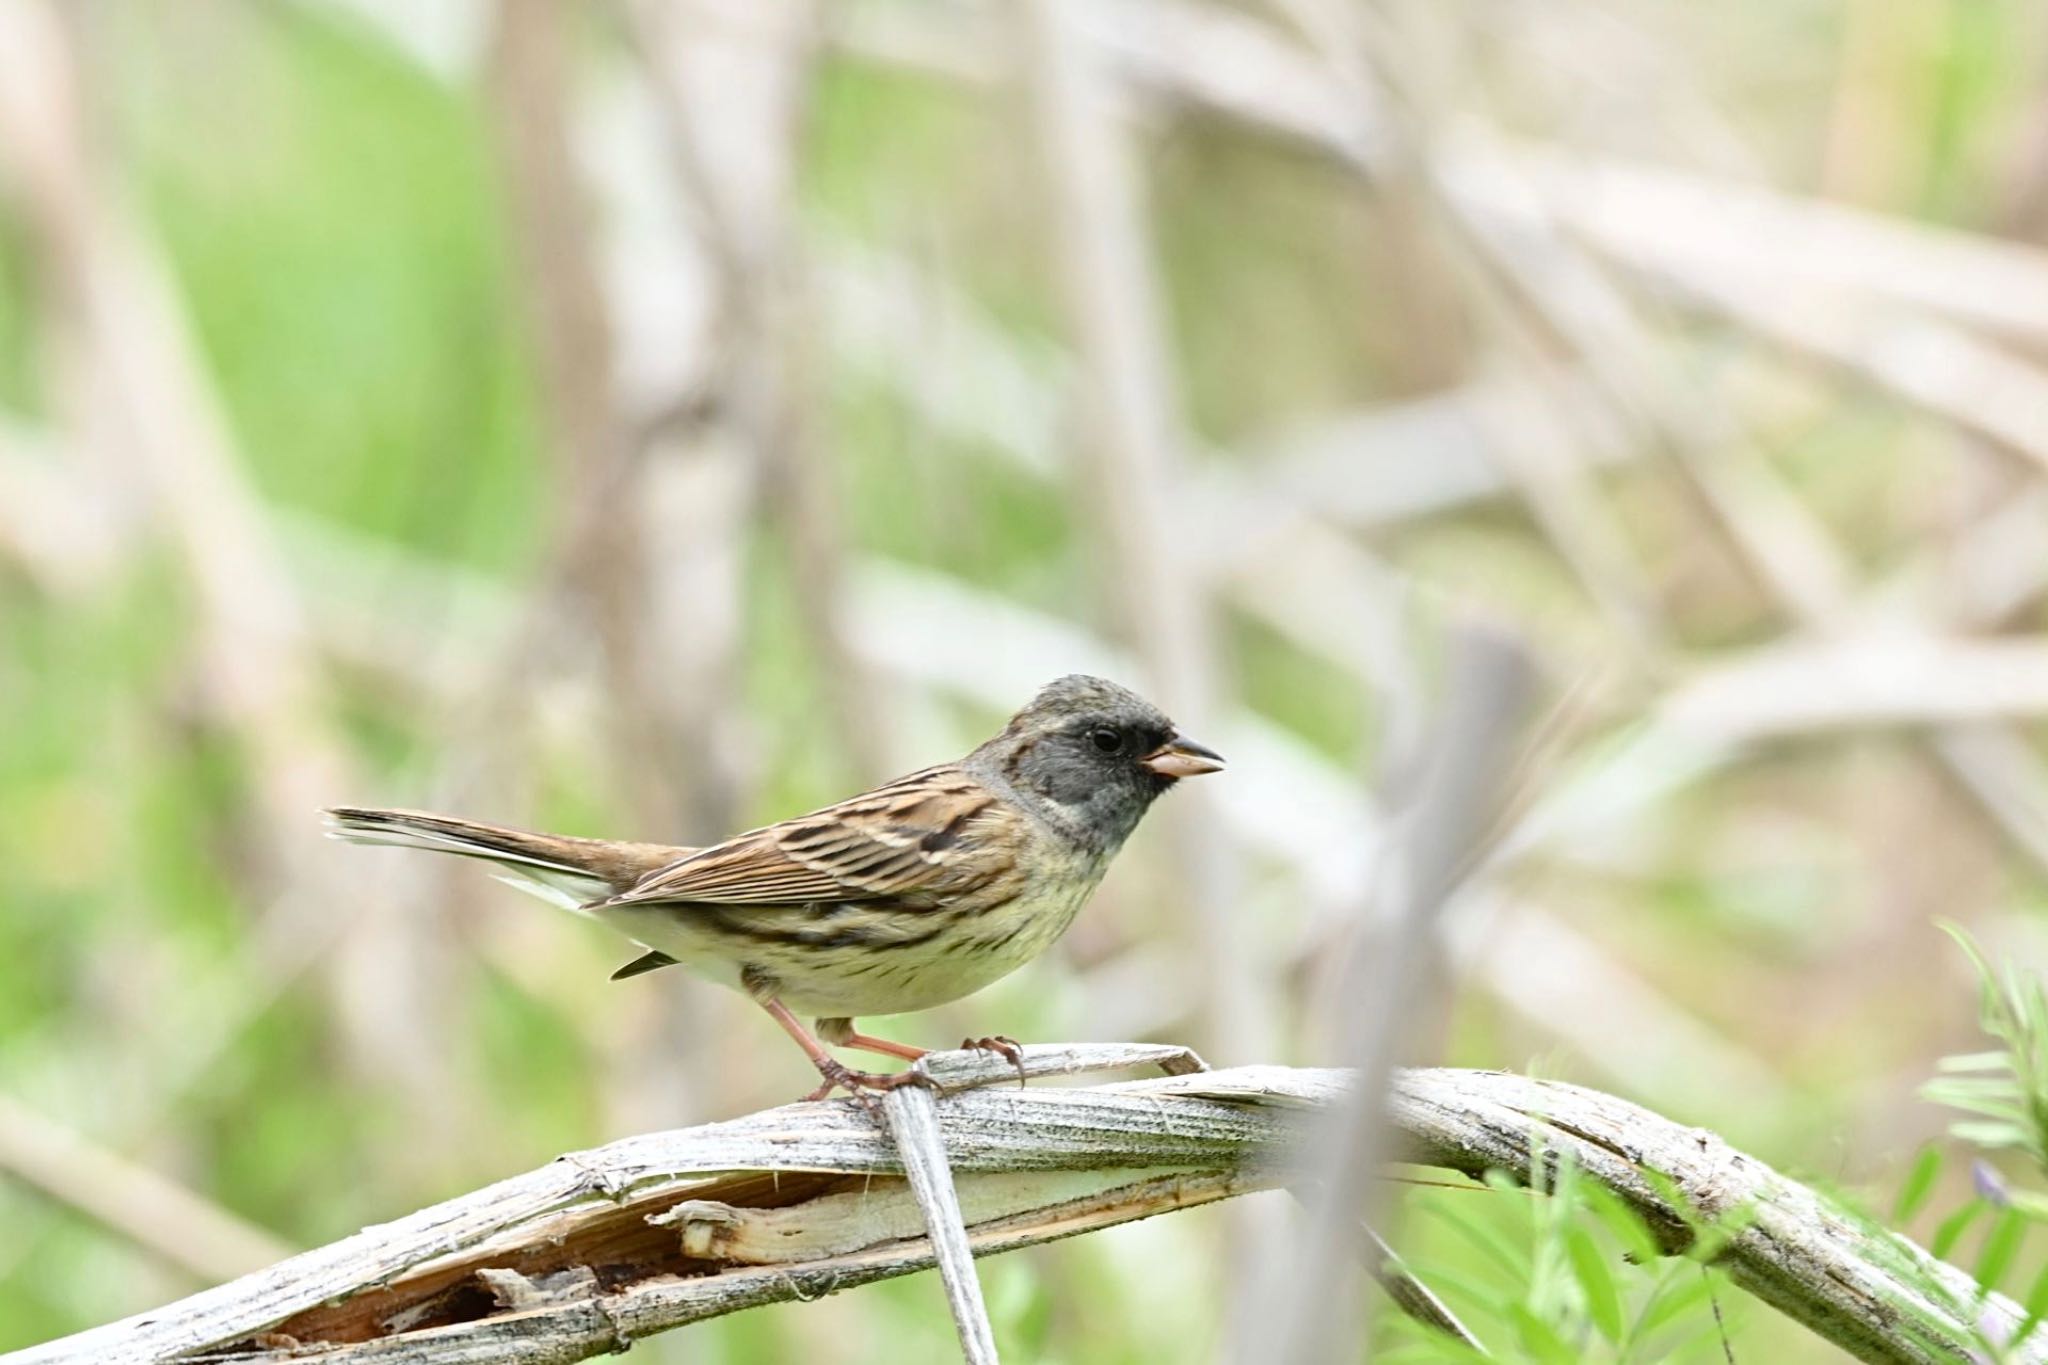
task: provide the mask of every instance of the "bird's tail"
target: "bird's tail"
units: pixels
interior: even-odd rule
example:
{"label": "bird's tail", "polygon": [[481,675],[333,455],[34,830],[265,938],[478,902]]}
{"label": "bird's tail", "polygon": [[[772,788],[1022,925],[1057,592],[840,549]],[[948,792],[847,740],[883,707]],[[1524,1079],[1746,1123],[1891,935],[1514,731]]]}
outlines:
{"label": "bird's tail", "polygon": [[550,835],[430,813],[395,809],[339,807],[327,811],[330,837],[352,842],[415,848],[481,859],[497,866],[499,879],[566,909],[579,910],[588,903],[623,893],[647,874],[695,851],[687,848]]}

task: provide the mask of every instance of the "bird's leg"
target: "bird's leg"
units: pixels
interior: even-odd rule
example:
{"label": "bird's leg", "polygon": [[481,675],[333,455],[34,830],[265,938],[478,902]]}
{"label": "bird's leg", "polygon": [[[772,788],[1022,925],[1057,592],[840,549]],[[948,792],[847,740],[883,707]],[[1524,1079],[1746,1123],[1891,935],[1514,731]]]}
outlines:
{"label": "bird's leg", "polygon": [[995,1052],[1010,1061],[1017,1069],[1021,1087],[1029,1081],[1024,1065],[1021,1043],[1002,1034],[975,1038],[962,1039],[961,1050],[986,1050]]}
{"label": "bird's leg", "polygon": [[[928,1055],[929,1050],[858,1032],[851,1018],[822,1018],[814,1021],[816,1036],[833,1045],[870,1051],[914,1062]],[[962,1050],[986,1050],[996,1052],[1017,1067],[1021,1086],[1028,1079],[1023,1062],[1021,1045],[1015,1040],[1001,1034],[974,1039],[964,1039],[960,1046]]]}
{"label": "bird's leg", "polygon": [[861,1033],[855,1029],[853,1020],[849,1018],[822,1018],[813,1021],[817,1036],[832,1045],[865,1050],[914,1062],[929,1054],[930,1050]]}
{"label": "bird's leg", "polygon": [[921,1072],[911,1071],[893,1074],[868,1073],[852,1070],[834,1058],[786,1007],[771,997],[757,997],[759,1003],[803,1049],[823,1076],[823,1084],[803,1098],[816,1101],[826,1097],[836,1088],[842,1088],[873,1108],[868,1091],[884,1091],[906,1084],[933,1086],[934,1082]]}

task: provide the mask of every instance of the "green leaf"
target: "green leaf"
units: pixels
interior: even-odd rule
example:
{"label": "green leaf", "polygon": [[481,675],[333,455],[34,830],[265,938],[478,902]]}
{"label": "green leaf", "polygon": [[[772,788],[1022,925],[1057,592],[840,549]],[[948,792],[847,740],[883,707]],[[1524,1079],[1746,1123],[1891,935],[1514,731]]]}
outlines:
{"label": "green leaf", "polygon": [[1578,1192],[1582,1184],[1581,1171],[1574,1154],[1566,1150],[1558,1155],[1555,1176],[1548,1191],[1552,1201],[1545,1211],[1554,1217],[1562,1218],[1578,1205]]}
{"label": "green leaf", "polygon": [[2016,1209],[2001,1209],[1987,1232],[1979,1254],[1976,1270],[1976,1279],[1981,1289],[1987,1294],[1995,1290],[2015,1258],[2027,1229],[2027,1219]]}
{"label": "green leaf", "polygon": [[1420,1335],[1409,1341],[1376,1348],[1372,1358],[1384,1365],[1444,1365],[1448,1362],[1488,1361],[1490,1357],[1485,1353],[1398,1316],[1394,1321],[1406,1325],[1403,1329]]}
{"label": "green leaf", "polygon": [[1499,1288],[1486,1286],[1466,1277],[1462,1270],[1450,1268],[1434,1261],[1424,1264],[1410,1261],[1409,1271],[1458,1310],[1470,1310],[1460,1315],[1484,1314],[1495,1320],[1505,1321],[1503,1297]]}
{"label": "green leaf", "polygon": [[1957,922],[1948,920],[1938,920],[1935,925],[1954,940],[1969,959],[1981,980],[1988,982],[1992,977],[1992,972],[1984,956],[1967,930]]}
{"label": "green leaf", "polygon": [[2044,1265],[2031,1284],[2024,1301],[2027,1318],[2021,1329],[2014,1334],[2014,1340],[2024,1340],[2031,1330],[2044,1316],[2048,1316],[2048,1265]]}
{"label": "green leaf", "polygon": [[1924,1206],[1933,1189],[1942,1168],[1943,1160],[1940,1150],[1930,1143],[1922,1146],[1899,1192],[1893,1208],[1892,1221],[1896,1224],[1904,1225]]}
{"label": "green leaf", "polygon": [[1589,1183],[1582,1192],[1582,1200],[1609,1230],[1621,1245],[1626,1258],[1636,1265],[1647,1267],[1653,1265],[1662,1254],[1662,1250],[1646,1223],[1634,1207],[1612,1190],[1596,1183]]}
{"label": "green leaf", "polygon": [[[1704,1267],[1688,1268],[1695,1295],[1689,1303],[1700,1310],[1693,1321],[1679,1325],[1680,1332],[1660,1353],[1644,1357],[1648,1361],[1661,1362],[1674,1359],[1709,1360],[1718,1365],[1727,1358],[1728,1342],[1737,1330],[1743,1297],[1732,1293],[1726,1276]],[[1718,1312],[1709,1302],[1719,1305]]]}
{"label": "green leaf", "polygon": [[2010,1112],[2016,1117],[2021,1114],[2026,1097],[2017,1081],[2007,1078],[1950,1078],[1931,1081],[1921,1087],[1921,1094],[1940,1103],[1979,1106],[2003,1104],[2011,1106]]}
{"label": "green leaf", "polygon": [[1960,1236],[1989,1207],[1980,1199],[1974,1198],[1943,1220],[1938,1226],[1929,1244],[1929,1250],[1937,1259],[1946,1259]]}
{"label": "green leaf", "polygon": [[1481,1175],[1482,1182],[1490,1189],[1498,1194],[1522,1196],[1528,1193],[1529,1187],[1504,1170],[1497,1168],[1489,1168]]}
{"label": "green leaf", "polygon": [[1658,1284],[1639,1315],[1633,1335],[1639,1339],[1653,1334],[1683,1314],[1704,1304],[1711,1291],[1711,1277],[1689,1263],[1675,1261]]}
{"label": "green leaf", "polygon": [[1510,1282],[1518,1285],[1527,1277],[1529,1265],[1527,1254],[1496,1229],[1460,1210],[1454,1210],[1442,1202],[1433,1202],[1422,1206],[1424,1212],[1452,1229],[1508,1276]]}
{"label": "green leaf", "polygon": [[1620,1342],[1623,1330],[1623,1314],[1622,1301],[1613,1276],[1595,1239],[1582,1227],[1573,1227],[1566,1235],[1566,1248],[1575,1277],[1584,1295],[1588,1315],[1599,1332],[1611,1342]]}
{"label": "green leaf", "polygon": [[1517,1333],[1518,1344],[1526,1355],[1546,1365],[1581,1365],[1581,1354],[1566,1343],[1553,1327],[1520,1303],[1510,1306],[1510,1316]]}
{"label": "green leaf", "polygon": [[1952,1124],[1949,1131],[1957,1137],[1983,1147],[1995,1149],[2026,1145],[2028,1134],[2015,1123],[1966,1121]]}
{"label": "green leaf", "polygon": [[1692,1206],[1690,1200],[1673,1180],[1662,1172],[1649,1167],[1643,1167],[1641,1173],[1644,1179],[1679,1219],[1697,1236],[1705,1230],[1706,1223]]}

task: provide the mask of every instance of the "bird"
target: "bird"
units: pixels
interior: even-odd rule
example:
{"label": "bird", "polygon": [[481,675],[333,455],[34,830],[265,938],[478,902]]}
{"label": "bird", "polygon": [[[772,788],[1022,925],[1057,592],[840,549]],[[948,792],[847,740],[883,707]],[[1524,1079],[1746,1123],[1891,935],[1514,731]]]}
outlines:
{"label": "bird", "polygon": [[[700,848],[546,834],[421,811],[337,805],[326,812],[332,838],[460,855],[493,864],[499,880],[612,927],[648,950],[614,974],[616,980],[675,965],[747,994],[797,1042],[823,1078],[809,1101],[843,1088],[860,1099],[905,1083],[930,1083],[919,1069],[879,1073],[852,1069],[832,1055],[826,1044],[917,1062],[928,1050],[860,1032],[856,1019],[930,1009],[975,992],[1039,956],[1068,928],[1150,806],[1182,779],[1223,769],[1220,755],[1183,734],[1163,712],[1131,690],[1102,678],[1072,673],[1048,683],[992,737],[958,761],[927,767],[837,803]],[[962,1044],[1000,1051],[1021,1066],[1016,1042],[999,1034]]]}

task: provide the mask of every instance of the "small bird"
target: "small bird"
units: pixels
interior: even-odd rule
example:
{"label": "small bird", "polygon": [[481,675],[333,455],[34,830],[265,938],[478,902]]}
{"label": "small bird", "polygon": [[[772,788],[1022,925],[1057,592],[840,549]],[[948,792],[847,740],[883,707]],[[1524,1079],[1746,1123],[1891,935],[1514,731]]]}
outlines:
{"label": "small bird", "polygon": [[[804,1050],[824,1079],[810,1100],[842,1087],[855,1095],[921,1079],[918,1074],[854,1071],[833,1057],[824,1043],[915,1061],[927,1050],[858,1032],[854,1018],[927,1009],[973,993],[1036,957],[1065,931],[1151,803],[1182,778],[1220,770],[1221,756],[1182,735],[1161,711],[1122,685],[1071,674],[1047,685],[993,737],[959,761],[926,768],[834,805],[700,848],[558,836],[408,810],[338,807],[329,810],[333,838],[454,853],[494,863],[502,881],[611,926],[651,950],[613,975],[617,979],[676,964],[745,993],[767,1010]],[[1014,1041],[993,1037],[967,1043],[1018,1057]]]}

